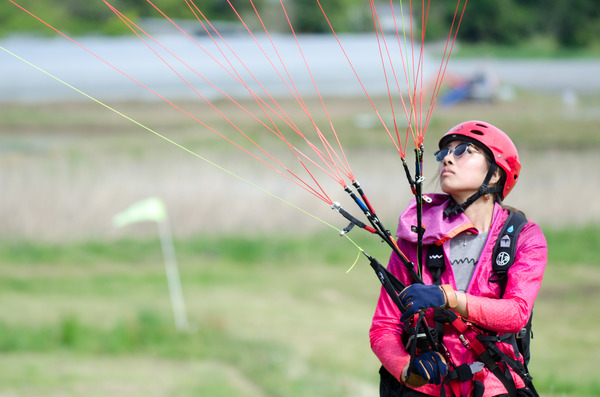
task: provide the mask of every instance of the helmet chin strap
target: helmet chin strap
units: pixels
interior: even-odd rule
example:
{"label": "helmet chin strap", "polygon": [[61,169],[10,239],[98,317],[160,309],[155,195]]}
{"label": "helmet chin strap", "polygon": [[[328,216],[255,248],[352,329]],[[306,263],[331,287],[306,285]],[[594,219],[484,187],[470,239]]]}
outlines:
{"label": "helmet chin strap", "polygon": [[464,212],[466,208],[470,206],[474,202],[481,197],[493,193],[502,192],[503,188],[501,186],[497,186],[489,187],[488,185],[497,167],[496,163],[492,163],[490,166],[486,176],[483,183],[477,192],[470,196],[466,201],[461,204],[455,202],[447,207],[444,211],[444,216],[454,216]]}

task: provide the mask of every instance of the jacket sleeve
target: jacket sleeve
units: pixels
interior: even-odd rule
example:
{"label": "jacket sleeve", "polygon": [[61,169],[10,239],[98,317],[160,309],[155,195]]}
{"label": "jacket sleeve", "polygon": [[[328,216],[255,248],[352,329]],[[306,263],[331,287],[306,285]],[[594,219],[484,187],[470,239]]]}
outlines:
{"label": "jacket sleeve", "polygon": [[[399,379],[403,368],[410,361],[410,355],[406,352],[402,343],[402,333],[403,325],[400,321],[401,312],[389,296],[382,286],[369,333],[371,346],[374,353],[379,359],[384,367],[397,379]],[[387,269],[406,285],[410,284],[404,270],[404,266],[396,254],[392,253]]]}
{"label": "jacket sleeve", "polygon": [[501,299],[488,297],[467,295],[467,306],[470,321],[489,330],[504,333],[514,333],[520,331],[526,324],[532,311],[534,302],[541,286],[543,275],[547,261],[547,244],[544,236],[538,225],[530,222],[524,226],[518,239],[515,263],[509,268],[504,295]]}

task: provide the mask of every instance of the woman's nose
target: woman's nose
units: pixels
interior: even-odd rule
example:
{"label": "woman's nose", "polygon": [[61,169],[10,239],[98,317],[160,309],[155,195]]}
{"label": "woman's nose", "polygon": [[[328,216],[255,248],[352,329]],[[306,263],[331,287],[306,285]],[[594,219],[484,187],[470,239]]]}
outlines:
{"label": "woman's nose", "polygon": [[443,165],[452,164],[452,160],[453,152],[451,151],[442,159],[442,163]]}

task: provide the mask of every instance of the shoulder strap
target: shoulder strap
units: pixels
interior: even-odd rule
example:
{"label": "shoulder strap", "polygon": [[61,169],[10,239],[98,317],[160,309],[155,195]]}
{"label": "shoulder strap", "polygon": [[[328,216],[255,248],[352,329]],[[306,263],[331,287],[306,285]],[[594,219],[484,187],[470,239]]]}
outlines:
{"label": "shoulder strap", "polygon": [[[522,214],[514,212],[510,212],[497,241],[494,248],[492,265],[493,269],[493,275],[489,278],[490,282],[500,283],[501,295],[505,293],[507,275],[509,268],[513,265],[516,252],[517,241],[521,230],[528,221]],[[518,352],[523,355],[525,369],[527,374],[527,367],[530,357],[530,351],[529,346],[532,335],[532,317],[533,313],[531,313],[527,324],[516,336],[515,340]]]}
{"label": "shoulder strap", "polygon": [[528,221],[522,214],[515,212],[510,212],[508,217],[503,226],[495,245],[493,252],[492,263],[493,273],[489,280],[490,282],[501,283],[502,296],[505,288],[505,282],[509,268],[513,265],[516,252],[517,240],[520,232],[523,227]]}

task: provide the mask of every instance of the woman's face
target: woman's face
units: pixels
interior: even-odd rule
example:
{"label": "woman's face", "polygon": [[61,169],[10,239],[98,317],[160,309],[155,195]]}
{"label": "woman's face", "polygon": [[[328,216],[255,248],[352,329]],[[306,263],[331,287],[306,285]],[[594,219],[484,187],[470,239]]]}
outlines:
{"label": "woman's face", "polygon": [[[444,156],[440,161],[439,170],[440,183],[442,191],[452,196],[457,203],[462,203],[468,199],[471,195],[478,191],[483,183],[489,168],[489,165],[483,152],[474,145],[464,141],[452,141],[439,151],[440,154],[438,158]],[[447,153],[442,149],[449,149]],[[498,178],[493,177],[491,182]]]}

